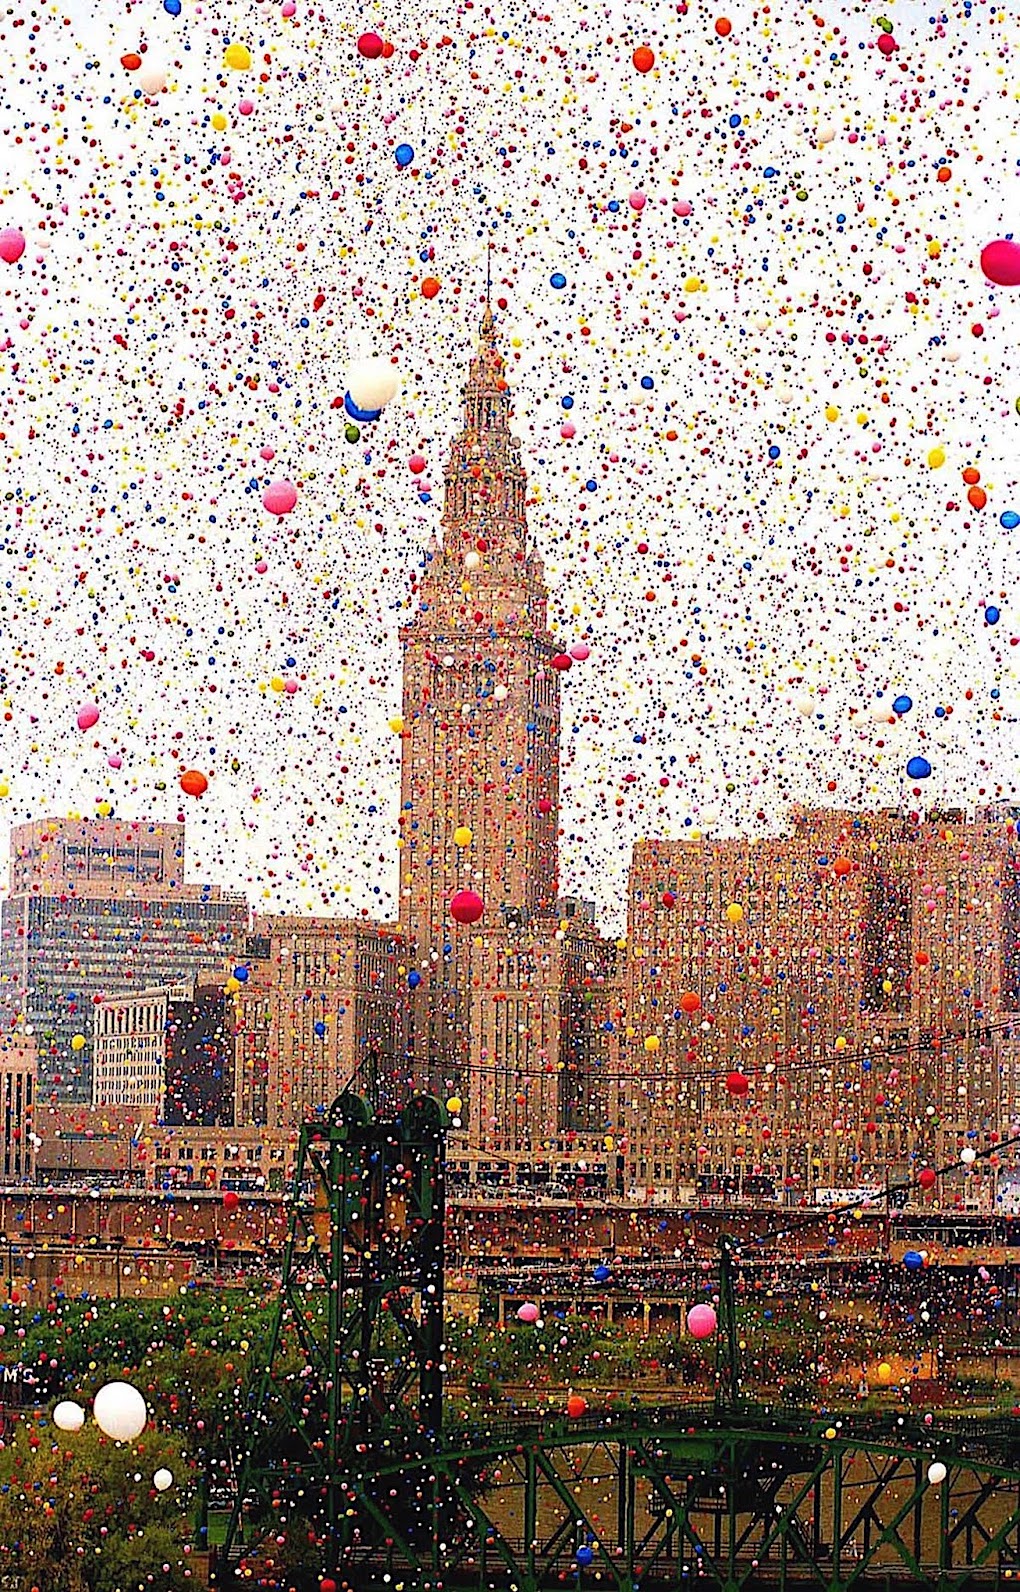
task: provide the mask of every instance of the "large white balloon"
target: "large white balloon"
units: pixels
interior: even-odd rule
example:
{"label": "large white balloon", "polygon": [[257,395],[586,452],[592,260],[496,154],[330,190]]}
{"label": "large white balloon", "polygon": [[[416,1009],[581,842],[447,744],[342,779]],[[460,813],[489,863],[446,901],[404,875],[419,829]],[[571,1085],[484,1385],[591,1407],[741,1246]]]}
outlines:
{"label": "large white balloon", "polygon": [[947,1472],[947,1467],[940,1461],[935,1461],[928,1467],[927,1476],[930,1485],[937,1486],[946,1478]]}
{"label": "large white balloon", "polygon": [[147,1421],[147,1411],[145,1401],[141,1393],[130,1384],[120,1381],[116,1381],[104,1385],[96,1394],[93,1405],[93,1415],[101,1430],[113,1440],[127,1442],[134,1441],[144,1431]]}
{"label": "large white balloon", "polygon": [[83,1407],[74,1401],[62,1401],[55,1406],[53,1413],[53,1420],[58,1429],[68,1432],[75,1432],[81,1429],[87,1416]]}
{"label": "large white balloon", "polygon": [[173,1485],[173,1476],[169,1469],[164,1468],[160,1468],[153,1474],[153,1484],[156,1490],[160,1492],[168,1490]]}
{"label": "large white balloon", "polygon": [[354,404],[360,409],[368,411],[380,409],[394,397],[400,385],[399,372],[385,356],[373,356],[354,361],[350,366],[347,387]]}

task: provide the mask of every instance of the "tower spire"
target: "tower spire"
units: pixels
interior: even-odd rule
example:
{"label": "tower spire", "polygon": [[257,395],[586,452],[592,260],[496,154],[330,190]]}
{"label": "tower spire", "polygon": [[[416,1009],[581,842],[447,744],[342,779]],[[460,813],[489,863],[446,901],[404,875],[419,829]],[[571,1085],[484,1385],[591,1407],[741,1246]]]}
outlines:
{"label": "tower spire", "polygon": [[494,322],[491,307],[491,267],[492,243],[490,238],[487,245],[487,262],[485,300],[485,308],[481,325],[481,334],[484,339],[491,342],[494,334]]}

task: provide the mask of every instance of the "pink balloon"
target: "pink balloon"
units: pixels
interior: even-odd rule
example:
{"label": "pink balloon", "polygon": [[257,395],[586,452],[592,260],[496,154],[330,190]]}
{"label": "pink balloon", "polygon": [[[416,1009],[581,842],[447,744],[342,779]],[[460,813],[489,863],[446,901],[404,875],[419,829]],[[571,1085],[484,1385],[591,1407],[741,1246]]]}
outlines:
{"label": "pink balloon", "polygon": [[980,260],[982,271],[994,284],[1002,286],[1020,286],[1020,243],[1011,239],[999,239],[991,242],[985,246],[981,253]]}
{"label": "pink balloon", "polygon": [[292,679],[288,679],[285,683],[284,689],[286,694],[290,694],[292,695],[298,692],[299,688],[299,681]]}
{"label": "pink balloon", "polygon": [[470,890],[465,890],[455,893],[450,902],[450,914],[457,923],[467,925],[475,923],[482,917],[484,910],[484,902],[478,894]]}
{"label": "pink balloon", "polygon": [[270,513],[277,516],[282,516],[292,511],[297,502],[297,490],[293,483],[288,480],[279,480],[270,484],[266,489],[263,495],[263,506]]}
{"label": "pink balloon", "polygon": [[264,560],[259,560],[255,565],[256,572],[260,574],[265,574],[268,569],[268,563]]}
{"label": "pink balloon", "polygon": [[576,661],[585,661],[590,655],[590,649],[587,644],[580,642],[572,645],[569,649],[570,656]]}
{"label": "pink balloon", "polygon": [[560,432],[561,438],[568,440],[572,439],[576,433],[576,428],[573,423],[567,422],[561,426]]}
{"label": "pink balloon", "polygon": [[100,715],[98,706],[93,703],[86,703],[80,709],[77,716],[77,723],[80,730],[84,732],[90,729],[98,722]]}
{"label": "pink balloon", "polygon": [[17,227],[8,227],[0,231],[0,259],[7,263],[16,263],[25,251],[26,241],[22,232]]}
{"label": "pink balloon", "polygon": [[122,765],[122,758],[117,754],[113,754],[108,757],[108,766],[115,770],[119,770]]}
{"label": "pink balloon", "polygon": [[631,208],[639,213],[645,206],[647,202],[647,197],[643,192],[638,190],[631,193],[629,197],[629,203]]}
{"label": "pink balloon", "polygon": [[688,200],[680,200],[675,203],[673,207],[673,213],[677,216],[682,218],[690,216],[693,210],[693,204]]}
{"label": "pink balloon", "polygon": [[885,56],[889,57],[898,50],[898,45],[890,33],[881,32],[876,41],[877,50]]}
{"label": "pink balloon", "polygon": [[534,1303],[528,1302],[521,1305],[517,1312],[518,1319],[524,1323],[532,1324],[539,1319],[539,1307]]}
{"label": "pink balloon", "polygon": [[251,115],[254,110],[254,103],[251,99],[245,98],[240,101],[238,107],[238,111],[240,115],[245,116]]}
{"label": "pink balloon", "polygon": [[717,1319],[716,1312],[708,1305],[695,1305],[687,1314],[687,1329],[691,1336],[697,1340],[705,1340],[715,1332],[717,1325]]}
{"label": "pink balloon", "polygon": [[275,450],[271,447],[267,445],[260,450],[260,457],[267,462],[271,461],[275,456]]}

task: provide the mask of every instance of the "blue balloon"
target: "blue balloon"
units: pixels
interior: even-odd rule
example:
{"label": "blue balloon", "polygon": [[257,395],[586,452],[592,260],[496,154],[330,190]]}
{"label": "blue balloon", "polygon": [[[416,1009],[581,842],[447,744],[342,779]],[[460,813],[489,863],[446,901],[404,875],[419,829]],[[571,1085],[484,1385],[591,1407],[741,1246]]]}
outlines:
{"label": "blue balloon", "polygon": [[641,378],[641,388],[647,391],[654,389],[654,379],[647,375]]}
{"label": "blue balloon", "polygon": [[171,16],[176,17],[181,14],[182,7],[181,0],[163,0],[163,8]]}
{"label": "blue balloon", "polygon": [[367,423],[377,420],[381,413],[381,409],[373,410],[362,410],[356,405],[348,391],[344,398],[344,408],[350,418],[361,423]]}
{"label": "blue balloon", "polygon": [[593,1561],[594,1557],[593,1549],[585,1545],[580,1547],[576,1551],[575,1558],[578,1565],[588,1567]]}
{"label": "blue balloon", "polygon": [[422,981],[420,973],[416,970],[411,970],[407,976],[408,987],[412,989],[419,987]]}
{"label": "blue balloon", "polygon": [[238,982],[243,983],[247,982],[249,978],[249,974],[250,970],[244,966],[239,966],[234,968],[233,972],[233,976]]}
{"label": "blue balloon", "polygon": [[913,706],[913,700],[907,695],[900,695],[893,701],[893,712],[899,715],[903,715],[909,712]]}
{"label": "blue balloon", "polygon": [[400,168],[404,168],[410,164],[414,157],[414,150],[409,144],[403,143],[398,145],[395,151],[395,156],[397,164]]}
{"label": "blue balloon", "polygon": [[314,1027],[314,1031],[317,1037],[324,1037],[326,1033],[326,1023],[320,1020],[315,1022]]}
{"label": "blue balloon", "polygon": [[550,278],[550,283],[553,288],[558,289],[563,289],[566,285],[566,278],[564,274],[560,272],[554,272]]}
{"label": "blue balloon", "polygon": [[1000,617],[1000,612],[998,608],[993,605],[989,605],[984,612],[984,616],[985,620],[988,625],[995,625],[998,621]]}
{"label": "blue balloon", "polygon": [[930,777],[932,771],[930,763],[923,757],[912,757],[907,764],[906,771],[908,778],[915,780],[921,780]]}
{"label": "blue balloon", "polygon": [[924,1264],[923,1256],[918,1252],[914,1250],[909,1250],[904,1253],[903,1262],[906,1268],[911,1271],[916,1271],[922,1269]]}
{"label": "blue balloon", "polygon": [[1000,517],[1000,524],[1007,529],[1014,529],[1020,526],[1020,514],[1012,510],[1007,510],[1002,513]]}
{"label": "blue balloon", "polygon": [[595,1281],[599,1283],[607,1281],[611,1274],[610,1268],[604,1264],[600,1264],[595,1269],[593,1275]]}

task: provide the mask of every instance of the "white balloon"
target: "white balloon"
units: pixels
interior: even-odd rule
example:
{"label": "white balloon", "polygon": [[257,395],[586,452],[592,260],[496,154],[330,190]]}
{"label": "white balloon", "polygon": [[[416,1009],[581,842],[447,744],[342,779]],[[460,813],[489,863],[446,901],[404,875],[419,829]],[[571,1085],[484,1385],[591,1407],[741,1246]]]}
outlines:
{"label": "white balloon", "polygon": [[796,701],[795,706],[798,713],[805,718],[811,718],[814,714],[816,705],[813,699],[809,697],[802,697]]}
{"label": "white balloon", "polygon": [[829,125],[826,125],[819,129],[817,135],[817,142],[819,146],[823,146],[831,142],[835,137],[835,128]]}
{"label": "white balloon", "polygon": [[53,1421],[59,1430],[70,1432],[76,1432],[81,1429],[85,1421],[86,1413],[83,1407],[74,1401],[62,1401],[55,1406],[53,1413]]}
{"label": "white balloon", "polygon": [[971,1165],[976,1161],[977,1155],[976,1150],[971,1147],[966,1147],[962,1149],[960,1159],[964,1165]]}
{"label": "white balloon", "polygon": [[352,362],[348,375],[348,390],[355,405],[360,409],[369,411],[380,409],[394,397],[400,386],[400,374],[387,357],[373,356]]}
{"label": "white balloon", "polygon": [[480,555],[474,551],[469,551],[464,558],[464,567],[466,571],[475,571],[480,567],[481,561]]}
{"label": "white balloon", "polygon": [[167,85],[167,74],[163,67],[154,63],[149,63],[139,72],[138,83],[144,94],[151,97],[158,95]]}
{"label": "white balloon", "polygon": [[929,1483],[934,1486],[938,1485],[946,1478],[947,1472],[947,1468],[945,1464],[939,1461],[935,1461],[928,1467],[927,1476]]}
{"label": "white balloon", "polygon": [[126,1382],[115,1381],[106,1384],[96,1393],[93,1405],[93,1416],[103,1433],[115,1441],[131,1442],[141,1435],[147,1423],[147,1411],[144,1398],[138,1390]]}
{"label": "white balloon", "polygon": [[509,694],[508,687],[501,684],[494,687],[493,696],[496,701],[504,701]]}
{"label": "white balloon", "polygon": [[164,1468],[160,1468],[153,1474],[153,1485],[157,1491],[162,1492],[167,1490],[173,1485],[173,1476],[169,1469]]}

